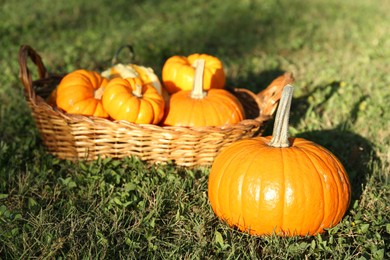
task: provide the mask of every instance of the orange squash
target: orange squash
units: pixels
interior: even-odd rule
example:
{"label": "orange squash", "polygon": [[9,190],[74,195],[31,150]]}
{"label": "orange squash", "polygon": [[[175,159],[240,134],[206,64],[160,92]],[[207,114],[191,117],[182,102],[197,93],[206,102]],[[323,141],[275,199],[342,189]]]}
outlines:
{"label": "orange squash", "polygon": [[124,78],[140,78],[144,84],[153,85],[151,86],[155,87],[159,94],[162,94],[163,91],[161,83],[158,77],[152,68],[134,64],[127,64],[117,63],[111,67],[101,73],[103,77],[110,79],[119,77]]}
{"label": "orange squash", "polygon": [[80,69],[72,72],[63,77],[53,94],[55,96],[57,107],[70,114],[78,114],[90,116],[104,117],[105,118],[109,116],[102,106],[101,97],[108,80],[100,75],[99,73]]}
{"label": "orange squash", "polygon": [[102,99],[104,108],[113,119],[118,120],[125,120],[133,123],[146,124],[158,124],[164,115],[164,100],[163,98],[152,85],[143,83],[139,78],[115,78],[110,80],[105,89]]}
{"label": "orange squash", "polygon": [[[126,78],[140,78],[144,84],[154,85],[159,94],[163,94],[163,91],[161,83],[158,77],[152,68],[140,65],[134,64],[134,60],[135,54],[133,46],[129,45],[123,45],[117,50],[112,60],[113,65],[105,70],[101,73],[105,78],[112,79],[117,77]],[[119,56],[124,50],[128,50],[129,52],[131,62],[126,63],[122,63],[117,60],[119,60]]]}
{"label": "orange squash", "polygon": [[244,119],[244,110],[239,100],[233,95],[225,89],[210,89],[207,91],[203,91],[203,82],[204,60],[198,60],[196,70],[194,85],[192,91],[188,91],[182,90],[171,95],[162,124],[166,126],[189,126],[193,127],[206,126],[221,126],[221,125],[238,123]]}
{"label": "orange squash", "polygon": [[215,159],[210,172],[208,186],[208,196],[213,210],[217,216],[228,223],[228,225],[237,227],[241,230],[256,235],[270,235],[274,233],[281,236],[310,235],[315,235],[338,224],[349,206],[351,195],[351,189],[347,174],[341,163],[333,154],[323,147],[310,141],[300,138],[287,138],[288,118],[292,93],[292,86],[285,86],[277,113],[273,136],[252,138],[236,142],[224,149]]}
{"label": "orange squash", "polygon": [[198,60],[205,60],[204,78],[203,83],[204,91],[213,88],[219,89],[224,88],[226,79],[222,62],[216,57],[206,54],[199,54],[195,53],[188,56],[189,57],[175,55],[171,57],[164,63],[162,71],[162,79],[164,86],[170,94],[174,93],[180,90],[192,90],[194,83],[194,79],[196,64]]}

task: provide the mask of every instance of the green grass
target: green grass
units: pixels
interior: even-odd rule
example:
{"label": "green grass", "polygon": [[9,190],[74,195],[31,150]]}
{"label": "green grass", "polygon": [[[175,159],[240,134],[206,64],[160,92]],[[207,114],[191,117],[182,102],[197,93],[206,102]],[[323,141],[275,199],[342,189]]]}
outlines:
{"label": "green grass", "polygon": [[[52,258],[79,258],[234,259],[390,259],[389,184],[390,160],[390,79],[389,68],[390,52],[389,1],[353,0],[233,1],[201,0],[175,1],[111,1],[105,0],[35,1],[22,0],[0,2],[0,174],[0,259]],[[17,54],[20,44],[29,44],[41,55],[48,70],[55,73],[81,68],[100,70],[108,66],[115,50],[126,42],[135,46],[137,63],[153,67],[159,75],[164,62],[170,55],[200,52],[214,54],[224,61],[229,85],[259,91],[284,70],[293,72],[296,78],[290,130],[291,135],[308,138],[330,149],[344,164],[352,184],[352,200],[350,208],[340,224],[321,235],[310,237],[279,238],[274,236],[258,237],[249,235],[228,227],[214,216],[207,199],[207,182],[209,168],[187,169],[170,165],[152,166],[133,158],[118,160],[99,160],[89,163],[72,163],[60,160],[46,153],[23,96],[22,85],[18,78]],[[270,134],[272,127],[268,127],[265,134]]]}

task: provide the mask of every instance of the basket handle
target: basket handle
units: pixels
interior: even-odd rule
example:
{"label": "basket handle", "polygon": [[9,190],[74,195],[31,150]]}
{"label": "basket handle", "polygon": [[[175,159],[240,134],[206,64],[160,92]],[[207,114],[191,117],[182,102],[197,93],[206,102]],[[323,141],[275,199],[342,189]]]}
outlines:
{"label": "basket handle", "polygon": [[32,76],[30,71],[27,66],[28,58],[30,58],[37,67],[40,80],[41,79],[48,77],[48,74],[40,56],[33,48],[28,45],[22,45],[19,50],[18,58],[20,70],[19,73],[19,77],[23,84],[28,95],[30,99],[35,100],[35,93],[33,89],[33,85]]}
{"label": "basket handle", "polygon": [[271,82],[268,87],[257,94],[258,101],[261,111],[261,118],[271,118],[276,109],[282,93],[283,89],[287,84],[291,84],[294,82],[294,78],[291,72],[287,72],[282,75],[278,77]]}
{"label": "basket handle", "polygon": [[133,46],[129,44],[125,44],[127,45],[120,46],[116,51],[113,57],[111,62],[112,66],[116,65],[119,61],[119,55],[124,49],[128,49],[130,56],[130,58],[129,63],[130,63],[134,62],[135,58],[135,52]]}

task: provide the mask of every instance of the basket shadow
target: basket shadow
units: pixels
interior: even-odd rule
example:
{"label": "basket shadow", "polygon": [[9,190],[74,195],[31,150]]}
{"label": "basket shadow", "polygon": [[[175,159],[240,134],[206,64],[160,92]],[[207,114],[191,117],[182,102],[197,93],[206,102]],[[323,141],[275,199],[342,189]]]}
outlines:
{"label": "basket shadow", "polygon": [[[321,85],[317,86],[310,91],[308,92],[304,95],[297,98],[294,98],[292,103],[291,105],[291,109],[290,124],[292,125],[296,125],[299,121],[301,118],[305,117],[306,112],[309,108],[310,107],[310,103],[308,101],[311,96],[317,92],[320,92],[322,95],[322,102],[320,103],[325,103],[329,101],[330,98],[336,94],[340,86],[340,82],[338,81],[334,81],[329,84],[325,85]],[[356,115],[357,111],[354,112],[355,116],[354,118],[356,119]]]}
{"label": "basket shadow", "polygon": [[270,70],[266,70],[259,73],[258,74],[249,72],[244,78],[238,78],[234,80],[228,77],[226,80],[226,85],[229,86],[239,86],[243,88],[245,88],[257,94],[258,93],[266,88],[273,80],[287,72],[283,70],[279,69],[274,69]]}

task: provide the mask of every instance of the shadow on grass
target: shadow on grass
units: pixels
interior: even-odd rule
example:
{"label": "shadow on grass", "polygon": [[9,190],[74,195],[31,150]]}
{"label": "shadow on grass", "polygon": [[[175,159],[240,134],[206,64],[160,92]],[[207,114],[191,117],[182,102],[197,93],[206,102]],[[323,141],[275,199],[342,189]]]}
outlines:
{"label": "shadow on grass", "polygon": [[232,79],[228,77],[227,80],[227,86],[236,86],[248,89],[257,94],[258,93],[263,90],[274,80],[278,77],[282,75],[286,72],[289,72],[279,69],[274,69],[270,70],[267,70],[257,74],[252,72],[247,73],[244,78],[237,78],[237,79],[233,81]]}
{"label": "shadow on grass", "polygon": [[[375,145],[364,137],[350,130],[358,117],[359,105],[368,97],[362,96],[354,105],[351,110],[348,118],[348,122],[344,122],[336,126],[334,129],[309,131],[298,134],[295,136],[310,140],[326,148],[330,151],[341,161],[347,172],[351,183],[352,193],[352,201],[358,199],[361,195],[364,189],[365,185],[371,174],[370,166],[373,161],[379,160],[375,153]],[[334,82],[329,85],[317,87],[310,93],[292,101],[292,114],[290,124],[296,124],[305,114],[310,105],[307,100],[314,92],[321,91],[324,95],[322,103],[326,102],[335,94],[340,86],[340,82]],[[326,91],[324,90],[330,86],[330,90]]]}
{"label": "shadow on grass", "polygon": [[[306,94],[298,98],[294,98],[291,106],[291,110],[290,125],[296,125],[301,118],[305,117],[305,115],[308,110],[310,105],[308,101],[309,97],[313,96],[317,92],[321,93],[321,103],[325,103],[329,101],[331,97],[335,95],[340,87],[341,82],[335,81],[327,85],[318,86],[313,89]],[[355,115],[354,119],[356,120],[356,114],[355,107],[352,111]],[[320,112],[322,111],[317,111]]]}
{"label": "shadow on grass", "polygon": [[330,130],[322,130],[306,132],[296,135],[299,137],[310,140],[326,148],[334,154],[342,163],[346,170],[350,180],[352,192],[352,201],[359,199],[361,195],[367,180],[369,179],[370,171],[370,165],[373,160],[379,160],[375,155],[374,149],[374,145],[369,141],[363,137],[357,134],[347,130],[345,130],[341,127]]}
{"label": "shadow on grass", "polygon": [[[354,105],[351,110],[348,118],[348,122],[344,122],[333,129],[321,130],[316,130],[299,133],[294,137],[300,137],[314,142],[324,147],[330,151],[341,161],[347,172],[350,180],[352,191],[352,201],[359,199],[364,189],[366,183],[369,178],[372,171],[370,168],[371,162],[381,160],[376,156],[375,149],[375,144],[358,134],[351,131],[351,127],[358,118],[359,105],[368,97],[362,96]],[[310,106],[308,99],[316,92],[324,93],[322,103],[326,103],[333,95],[337,94],[337,91],[340,86],[340,82],[335,81],[328,85],[324,86],[318,86],[306,95],[293,99],[291,107],[290,125],[297,125],[302,118],[304,118]],[[274,121],[273,119],[268,122],[263,133],[264,136],[272,135]],[[272,80],[272,78],[283,72],[277,70],[263,73],[268,77],[262,77]],[[263,83],[267,86],[267,81]]]}
{"label": "shadow on grass", "polygon": [[[156,71],[160,71],[165,61],[173,55],[187,55],[191,53],[208,53],[219,57],[226,61],[241,59],[247,55],[253,56],[253,50],[261,50],[265,52],[272,52],[280,50],[275,46],[275,39],[288,43],[290,39],[289,34],[291,27],[302,23],[301,17],[286,17],[285,8],[299,10],[301,4],[290,4],[282,7],[280,2],[270,2],[266,5],[253,2],[222,5],[215,1],[209,1],[197,6],[191,6],[185,1],[162,1],[158,3],[153,3],[153,9],[150,9],[152,1],[140,1],[130,8],[127,2],[121,1],[113,5],[108,5],[105,13],[115,13],[115,18],[121,21],[122,26],[115,25],[118,30],[122,30],[126,33],[119,34],[119,38],[114,40],[123,44],[133,44],[136,54],[136,62],[140,63],[151,64]],[[158,26],[151,23],[149,31],[154,33],[132,37],[127,30],[133,27],[138,16],[144,17],[146,15],[152,15],[154,20],[159,21]],[[179,15],[173,16],[168,13],[180,10],[185,10],[190,7],[193,11],[187,16]],[[202,7],[202,15],[200,19],[191,19],[192,14]],[[87,19],[91,13],[96,16],[94,11],[85,12]],[[290,43],[280,48],[292,48]],[[154,43],[152,38],[161,39]],[[83,19],[81,25],[86,26]],[[67,28],[65,20],[63,27]],[[138,25],[142,29],[143,25]]]}

